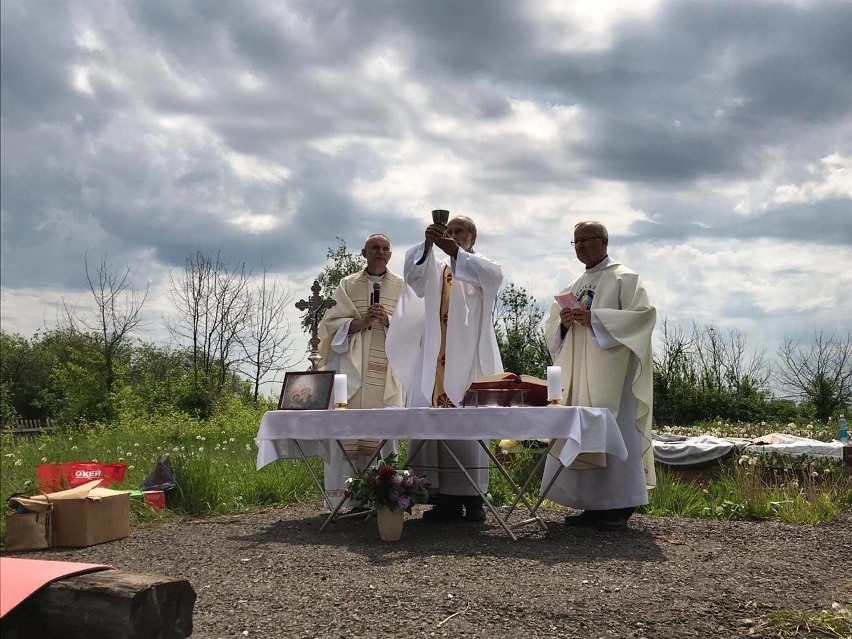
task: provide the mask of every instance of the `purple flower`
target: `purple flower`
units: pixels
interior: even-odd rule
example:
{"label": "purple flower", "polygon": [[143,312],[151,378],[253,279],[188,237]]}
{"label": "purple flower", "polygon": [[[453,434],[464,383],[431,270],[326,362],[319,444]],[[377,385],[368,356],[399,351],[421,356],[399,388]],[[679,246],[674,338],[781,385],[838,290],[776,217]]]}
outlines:
{"label": "purple flower", "polygon": [[404,482],[405,478],[400,475],[394,475],[391,480],[392,485],[397,488],[401,486],[405,486]]}
{"label": "purple flower", "polygon": [[399,495],[395,500],[397,504],[400,509],[405,510],[409,508],[411,504],[410,498],[406,495]]}

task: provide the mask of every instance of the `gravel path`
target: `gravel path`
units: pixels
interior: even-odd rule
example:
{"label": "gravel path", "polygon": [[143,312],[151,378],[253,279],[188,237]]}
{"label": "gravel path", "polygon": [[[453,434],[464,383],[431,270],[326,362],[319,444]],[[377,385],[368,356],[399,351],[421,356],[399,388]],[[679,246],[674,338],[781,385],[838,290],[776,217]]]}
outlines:
{"label": "gravel path", "polygon": [[130,538],[84,549],[29,553],[27,557],[102,562],[133,572],[156,573],[189,579],[197,593],[193,638],[253,637],[485,637],[489,638],[690,637],[743,637],[752,629],[746,620],[776,609],[819,610],[852,598],[852,515],[832,524],[810,527],[767,522],[722,522],[633,516],[628,532],[604,533],[562,525],[567,510],[543,510],[549,531],[524,533],[513,543],[492,520],[482,524],[429,523],[420,519],[421,509],[406,524],[401,542],[380,542],[374,521],[339,521],[323,532],[318,531],[323,519],[318,502],[252,512],[235,516],[206,518],[134,530]]}

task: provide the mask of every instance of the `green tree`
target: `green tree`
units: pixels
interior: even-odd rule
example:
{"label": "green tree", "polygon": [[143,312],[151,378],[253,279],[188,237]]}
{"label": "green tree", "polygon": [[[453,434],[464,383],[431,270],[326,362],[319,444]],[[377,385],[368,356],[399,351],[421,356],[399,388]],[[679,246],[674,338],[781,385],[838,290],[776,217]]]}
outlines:
{"label": "green tree", "polygon": [[[320,272],[316,279],[321,288],[321,295],[327,298],[331,297],[343,278],[365,268],[366,262],[360,254],[348,252],[344,238],[337,237],[337,247],[329,247],[327,254],[327,263]],[[306,310],[302,313],[301,325],[303,330],[308,333],[310,329],[310,313]],[[322,319],[325,311],[321,310],[318,314],[318,320]]]}
{"label": "green tree", "polygon": [[545,339],[543,326],[544,310],[542,305],[523,288],[509,282],[498,294],[493,315],[493,323],[504,369],[519,375],[524,374],[542,378],[546,378],[546,369],[551,360]]}
{"label": "green tree", "polygon": [[654,416],[657,423],[687,423],[719,417],[747,421],[789,417],[790,405],[772,401],[767,386],[769,370],[762,350],[751,348],[744,334],[737,329],[721,330],[710,324],[700,327],[694,323],[690,333],[664,319],[657,326],[654,354]]}
{"label": "green tree", "polygon": [[4,421],[19,417],[26,419],[38,419],[57,416],[62,393],[55,375],[58,359],[42,336],[37,335],[30,341],[20,335],[0,332],[0,383],[3,389],[0,398],[2,405],[0,412]]}
{"label": "green tree", "polygon": [[[47,331],[40,339],[37,346],[51,365],[50,386],[55,394],[53,407],[48,414],[65,423],[74,423],[110,420],[114,415],[114,393],[107,390],[106,380],[103,374],[103,363],[101,345],[96,334],[81,332],[69,327]],[[129,346],[118,353],[114,364],[117,371],[122,371],[126,366],[130,352]]]}
{"label": "green tree", "polygon": [[150,343],[141,343],[133,348],[127,370],[123,377],[125,385],[122,389],[121,398],[122,408],[139,413],[155,414],[175,410],[191,412],[194,406],[193,378],[191,364],[191,354],[181,349],[176,350]]}

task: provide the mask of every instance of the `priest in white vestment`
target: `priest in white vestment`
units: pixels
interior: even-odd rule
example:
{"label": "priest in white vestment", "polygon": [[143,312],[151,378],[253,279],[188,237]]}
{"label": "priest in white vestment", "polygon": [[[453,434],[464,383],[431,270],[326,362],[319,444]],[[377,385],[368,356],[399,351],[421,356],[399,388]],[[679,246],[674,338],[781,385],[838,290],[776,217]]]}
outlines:
{"label": "priest in white vestment", "polygon": [[[386,268],[392,254],[390,239],[381,233],[368,237],[360,254],[368,261],[365,269],[342,279],[333,296],[336,304],[327,310],[318,328],[319,350],[322,357],[321,368],[347,374],[348,409],[399,407],[404,405],[402,389],[388,364],[385,348],[386,333],[403,286],[403,279]],[[323,447],[325,492],[333,505],[344,496],[346,478],[355,474],[347,458],[359,469],[364,469],[381,441],[375,440],[344,441],[345,455],[335,441],[327,441]],[[380,453],[383,457],[396,450],[395,442],[388,442]],[[343,506],[359,506],[349,499]]]}
{"label": "priest in white vestment", "polygon": [[[432,224],[425,230],[425,241],[407,251],[404,269],[405,285],[389,335],[387,351],[391,366],[404,387],[407,406],[452,408],[461,405],[467,390],[475,379],[502,371],[502,364],[490,315],[503,277],[501,266],[472,250],[476,239],[476,226],[470,218],[460,216],[450,220],[447,226]],[[419,475],[425,475],[437,490],[433,508],[423,515],[427,519],[484,521],[485,517],[482,499],[446,451],[434,440],[412,440],[409,445],[410,467]],[[446,442],[468,470],[482,494],[488,491],[488,458],[477,442],[456,440]],[[422,264],[417,263],[425,251],[429,252]]]}
{"label": "priest in white vestment", "polygon": [[573,244],[578,259],[586,265],[585,273],[559,295],[563,302],[554,304],[545,325],[545,336],[555,365],[561,366],[564,386],[563,402],[567,405],[609,408],[617,422],[629,454],[625,461],[607,455],[602,465],[581,460],[565,469],[554,456],[548,456],[542,486],[547,487],[556,472],[561,473],[546,497],[561,504],[583,510],[582,514],[566,517],[566,524],[592,526],[602,530],[623,530],[635,508],[648,503],[648,489],[656,485],[651,437],[653,394],[653,368],[651,338],[656,318],[656,312],[638,275],[608,255],[608,232],[599,222],[581,222],[575,226]]}

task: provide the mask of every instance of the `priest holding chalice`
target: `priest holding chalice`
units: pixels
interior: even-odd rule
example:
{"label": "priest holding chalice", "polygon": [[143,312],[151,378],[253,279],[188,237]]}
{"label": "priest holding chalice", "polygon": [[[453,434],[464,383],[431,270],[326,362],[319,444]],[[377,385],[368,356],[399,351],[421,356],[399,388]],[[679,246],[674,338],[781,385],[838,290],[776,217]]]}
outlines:
{"label": "priest holding chalice", "polygon": [[[475,379],[503,371],[490,313],[504,276],[500,265],[474,250],[478,232],[473,220],[465,216],[449,217],[448,210],[433,210],[433,223],[426,228],[423,242],[409,249],[405,256],[404,273],[405,284],[387,340],[388,360],[404,389],[407,406],[451,408],[462,405],[465,393]],[[425,520],[452,520],[485,521],[482,499],[446,451],[434,440],[411,440],[409,448],[410,466],[417,475],[423,475],[438,490],[432,509],[423,514]],[[488,457],[476,441],[446,441],[483,493],[488,489]]]}

